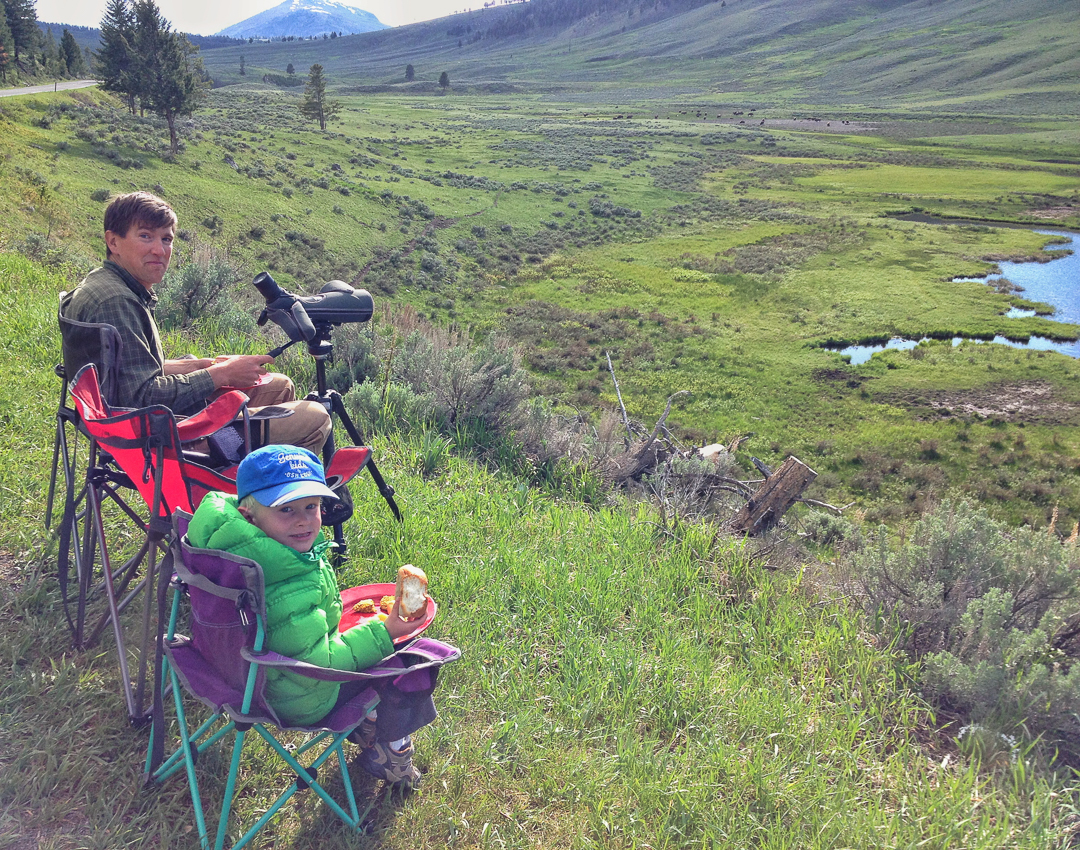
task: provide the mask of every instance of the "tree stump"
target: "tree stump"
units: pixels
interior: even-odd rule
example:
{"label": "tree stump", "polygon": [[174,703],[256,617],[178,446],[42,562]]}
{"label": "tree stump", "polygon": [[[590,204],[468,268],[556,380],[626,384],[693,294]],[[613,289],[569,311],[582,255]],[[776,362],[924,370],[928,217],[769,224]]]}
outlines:
{"label": "tree stump", "polygon": [[730,523],[734,532],[752,534],[759,533],[778,523],[783,515],[816,477],[817,473],[793,456],[789,456],[778,469],[763,482],[753,496]]}

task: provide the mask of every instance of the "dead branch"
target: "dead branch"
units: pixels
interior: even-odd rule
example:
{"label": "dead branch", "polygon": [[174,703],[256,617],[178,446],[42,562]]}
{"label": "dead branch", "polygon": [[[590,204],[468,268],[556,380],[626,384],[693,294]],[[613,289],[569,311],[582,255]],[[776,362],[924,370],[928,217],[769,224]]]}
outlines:
{"label": "dead branch", "polygon": [[827,503],[812,499],[801,497],[795,500],[801,503],[831,511],[837,515],[841,515],[843,511],[856,504],[852,501],[846,505],[841,507],[837,507]]}
{"label": "dead branch", "polygon": [[626,427],[628,440],[632,438],[632,434],[629,419],[621,395],[620,389],[613,367],[609,352],[605,351],[605,355],[607,360],[609,371],[612,377],[618,400],[622,414],[624,425]]}

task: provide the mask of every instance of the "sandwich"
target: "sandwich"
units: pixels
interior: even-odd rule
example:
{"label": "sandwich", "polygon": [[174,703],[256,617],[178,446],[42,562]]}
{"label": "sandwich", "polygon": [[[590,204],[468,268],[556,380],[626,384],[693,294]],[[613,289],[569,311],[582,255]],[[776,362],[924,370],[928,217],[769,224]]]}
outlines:
{"label": "sandwich", "polygon": [[427,605],[427,596],[428,580],[423,570],[410,564],[400,566],[397,576],[395,599],[399,601],[399,611],[403,620],[411,620],[423,614]]}

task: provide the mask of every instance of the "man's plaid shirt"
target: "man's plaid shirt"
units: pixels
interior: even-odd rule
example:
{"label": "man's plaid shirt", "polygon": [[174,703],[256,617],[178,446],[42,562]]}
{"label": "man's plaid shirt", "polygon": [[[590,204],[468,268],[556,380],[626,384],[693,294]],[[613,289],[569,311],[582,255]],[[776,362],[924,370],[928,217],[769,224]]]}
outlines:
{"label": "man's plaid shirt", "polygon": [[155,404],[167,406],[177,415],[190,415],[202,409],[214,389],[213,380],[205,369],[182,375],[163,375],[164,356],[153,312],[157,295],[139,283],[125,269],[108,260],[103,267],[92,271],[73,292],[64,311],[65,317],[76,321],[111,324],[118,330],[122,343],[115,403],[123,407],[143,407]]}

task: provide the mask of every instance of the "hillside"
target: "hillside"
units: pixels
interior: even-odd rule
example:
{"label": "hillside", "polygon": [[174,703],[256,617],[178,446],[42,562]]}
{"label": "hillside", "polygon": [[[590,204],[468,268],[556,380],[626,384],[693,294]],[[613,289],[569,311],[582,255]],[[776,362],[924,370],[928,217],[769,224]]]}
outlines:
{"label": "hillside", "polygon": [[[477,91],[510,85],[523,90],[568,92],[588,89],[614,101],[682,96],[768,105],[794,101],[813,106],[856,107],[884,110],[901,105],[924,110],[1021,114],[1075,114],[1080,106],[1080,6],[1070,0],[1036,0],[1021,4],[997,0],[918,0],[854,3],[838,0],[731,0],[718,3],[659,3],[647,8],[628,3],[570,4],[555,0],[535,0],[527,4],[495,7],[377,33],[350,36],[332,45],[274,44],[243,48],[248,65],[278,70],[290,61],[300,68],[318,60],[339,86],[400,84],[403,65],[448,71],[456,91]],[[218,85],[237,82],[238,49],[204,50],[203,59]]]}
{"label": "hillside", "polygon": [[[600,0],[534,0],[367,35],[203,50],[218,86],[180,129],[180,151],[170,154],[165,123],[96,88],[0,99],[0,290],[8,306],[0,336],[0,509],[0,655],[0,847],[198,847],[180,782],[140,794],[145,738],[123,716],[111,639],[73,652],[58,598],[55,545],[42,527],[58,392],[56,298],[101,259],[101,212],[115,193],[147,188],[168,199],[180,215],[173,264],[156,309],[167,354],[262,353],[284,341],[279,327],[254,325],[263,302],[249,282],[262,269],[296,293],[338,278],[370,290],[377,308],[370,324],[337,326],[327,372],[395,490],[407,521],[397,524],[366,477],[355,486],[342,586],[379,579],[407,560],[428,570],[440,612],[431,632],[465,652],[440,682],[439,719],[416,738],[424,791],[400,802],[371,782],[356,783],[366,835],[347,835],[302,794],[269,824],[265,845],[300,850],[452,848],[892,848],[1064,850],[1080,841],[1080,462],[1080,359],[1023,343],[1080,337],[1031,292],[983,279],[1000,264],[1060,258],[1058,230],[1080,231],[1077,10],[1064,3],[725,0],[633,6]],[[777,532],[743,540],[720,525],[764,472],[795,455],[818,475]],[[661,418],[680,448],[718,442],[730,448],[720,466],[677,453],[621,491],[610,484]],[[324,132],[298,112],[301,90],[261,79],[322,62],[342,110]],[[238,815],[264,814],[283,778],[266,767],[247,776]],[[304,389],[316,383],[314,357],[295,345],[274,362]],[[840,347],[909,339],[859,365]],[[513,391],[528,405],[505,417]]]}

